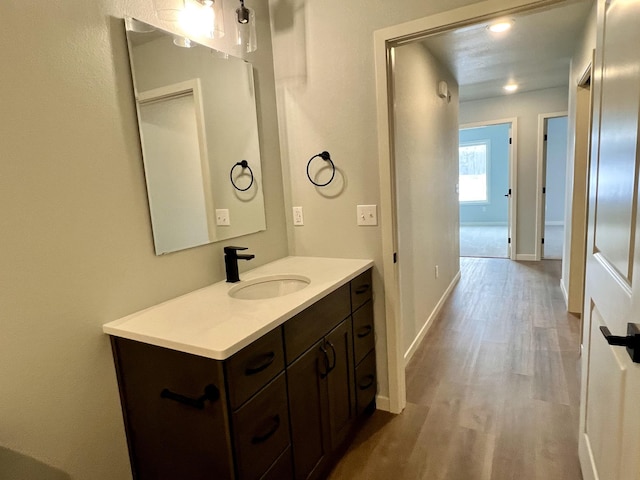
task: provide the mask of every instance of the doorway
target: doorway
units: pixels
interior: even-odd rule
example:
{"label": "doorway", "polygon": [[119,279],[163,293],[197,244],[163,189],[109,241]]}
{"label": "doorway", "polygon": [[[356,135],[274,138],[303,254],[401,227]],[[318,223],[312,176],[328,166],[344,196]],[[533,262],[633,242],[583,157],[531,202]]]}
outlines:
{"label": "doorway", "polygon": [[[389,384],[388,408],[391,412],[398,413],[402,411],[406,402],[403,337],[399,275],[400,267],[398,258],[403,259],[402,253],[398,254],[398,208],[396,204],[397,184],[395,162],[393,66],[396,47],[412,44],[431,35],[456,29],[470,29],[474,25],[480,29],[487,30],[482,25],[493,19],[535,12],[550,13],[556,20],[559,16],[556,11],[550,12],[551,7],[576,8],[585,8],[586,2],[581,4],[570,4],[560,1],[546,2],[542,5],[533,5],[525,0],[506,0],[497,7],[495,3],[488,1],[448,11],[376,31],[374,37],[377,94],[378,146],[379,158],[381,230],[382,238],[382,262],[385,290],[385,318],[387,338],[387,369]],[[588,9],[576,15],[562,15],[562,34],[566,35],[571,29],[567,28],[568,22],[587,17]],[[535,187],[526,190],[534,196],[527,205],[535,206]],[[536,64],[536,71],[527,77],[531,84],[535,81],[531,78],[540,70]],[[533,235],[528,235],[532,251],[534,246]],[[517,24],[521,26],[526,23],[523,17]],[[535,166],[529,177],[535,179]],[[429,83],[439,88],[442,82]],[[527,253],[517,257],[535,257]],[[446,221],[456,221],[457,214]],[[557,45],[566,46],[572,42],[568,41]],[[578,36],[574,33],[569,35],[569,40]],[[527,36],[519,36],[513,40],[522,40]],[[470,51],[461,47],[456,52]],[[541,54],[555,50],[546,48]],[[406,261],[411,261],[411,256],[405,256]],[[463,78],[475,78],[472,74]],[[535,231],[535,219],[531,231]],[[528,261],[535,258],[521,258]],[[441,225],[434,225],[435,230]],[[531,48],[530,42],[526,47]]]}
{"label": "doorway", "polygon": [[539,148],[538,160],[539,164],[539,183],[538,187],[539,211],[538,232],[540,259],[546,259],[561,260],[563,256],[567,157],[567,112],[560,112],[539,115]]}
{"label": "doorway", "polygon": [[514,119],[506,121],[481,122],[483,124],[469,124],[461,125],[459,136],[459,169],[460,257],[480,257],[511,258],[512,233],[515,222],[511,220],[511,213],[515,214],[515,209],[510,207],[514,197],[511,193],[511,186],[516,184],[513,156],[512,141]]}

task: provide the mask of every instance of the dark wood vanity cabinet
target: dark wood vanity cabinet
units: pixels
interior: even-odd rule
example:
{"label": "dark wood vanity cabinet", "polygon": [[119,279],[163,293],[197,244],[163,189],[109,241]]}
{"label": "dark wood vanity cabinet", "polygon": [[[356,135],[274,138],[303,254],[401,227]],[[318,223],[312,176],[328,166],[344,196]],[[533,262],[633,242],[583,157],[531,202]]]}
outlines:
{"label": "dark wood vanity cabinet", "polygon": [[375,407],[376,382],[371,277],[370,270],[325,297],[223,362],[116,337],[112,341],[134,478],[140,480],[198,479],[273,480],[323,478],[359,423],[363,413]]}

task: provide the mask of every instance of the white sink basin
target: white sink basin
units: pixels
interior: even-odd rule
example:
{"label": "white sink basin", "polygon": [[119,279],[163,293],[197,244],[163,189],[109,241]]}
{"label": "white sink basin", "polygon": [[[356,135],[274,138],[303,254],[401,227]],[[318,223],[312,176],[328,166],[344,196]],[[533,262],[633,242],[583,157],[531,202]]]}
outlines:
{"label": "white sink basin", "polygon": [[261,277],[243,282],[231,288],[228,293],[232,298],[250,300],[266,299],[284,296],[298,291],[306,287],[310,284],[310,278],[300,275],[273,275]]}

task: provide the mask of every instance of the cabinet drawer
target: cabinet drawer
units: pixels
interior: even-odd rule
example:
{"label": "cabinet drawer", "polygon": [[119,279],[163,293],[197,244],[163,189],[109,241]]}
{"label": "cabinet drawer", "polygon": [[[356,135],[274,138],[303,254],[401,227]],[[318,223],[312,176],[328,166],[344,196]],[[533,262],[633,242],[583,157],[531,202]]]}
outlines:
{"label": "cabinet drawer", "polygon": [[292,457],[291,447],[288,447],[285,451],[259,480],[293,480],[294,476],[293,472]]}
{"label": "cabinet drawer", "polygon": [[353,314],[353,336],[355,359],[355,364],[358,365],[371,350],[373,350],[375,343],[373,312],[373,301],[368,301]]}
{"label": "cabinet drawer", "polygon": [[323,336],[350,314],[350,286],[346,284],[309,307],[288,321],[284,325],[284,336],[287,366],[290,364]]}
{"label": "cabinet drawer", "polygon": [[366,408],[374,399],[377,391],[376,372],[376,366],[375,351],[371,351],[360,364],[356,368],[356,390],[357,412],[359,416]]}
{"label": "cabinet drawer", "polygon": [[230,404],[234,410],[238,408],[254,394],[284,369],[284,353],[281,328],[276,328],[240,351],[233,355],[225,364],[229,388]]}
{"label": "cabinet drawer", "polygon": [[350,282],[351,308],[353,312],[366,302],[372,298],[372,285],[371,268],[365,272],[361,274]]}
{"label": "cabinet drawer", "polygon": [[236,460],[239,480],[255,480],[260,478],[289,445],[289,428],[287,395],[285,377],[284,372],[274,380],[246,404],[233,414],[234,423]]}

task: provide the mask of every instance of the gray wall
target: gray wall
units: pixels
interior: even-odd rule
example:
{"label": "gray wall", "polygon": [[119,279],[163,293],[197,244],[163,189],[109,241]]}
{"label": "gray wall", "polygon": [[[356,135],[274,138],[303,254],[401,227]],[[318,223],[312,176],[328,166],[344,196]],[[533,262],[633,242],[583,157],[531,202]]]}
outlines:
{"label": "gray wall", "polygon": [[[405,356],[421,333],[438,302],[459,271],[458,199],[455,189],[458,175],[458,134],[458,88],[454,77],[420,44],[410,44],[396,49],[394,72],[395,128],[395,151],[398,218],[398,244],[403,342]],[[437,96],[437,84],[441,80],[447,81],[452,98],[450,102]],[[435,275],[436,265],[439,271],[438,279]]]}
{"label": "gray wall", "polygon": [[567,116],[562,117],[554,117],[547,120],[546,165],[546,192],[545,215],[544,220],[547,225],[563,225],[565,212],[565,191],[566,175],[567,153]]}
{"label": "gray wall", "polygon": [[[1,322],[0,347],[0,447],[4,448],[1,462],[17,462],[0,468],[0,472],[23,470],[23,478],[43,478],[41,464],[51,465],[49,477],[79,480],[123,480],[131,477],[114,368],[108,338],[101,331],[102,324],[138,310],[223,279],[222,244],[214,244],[158,257],[154,253],[122,18],[126,14],[155,22],[150,1],[111,0],[48,2],[7,0],[0,2],[1,42],[0,97],[0,196],[1,212],[0,287]],[[233,241],[248,246],[257,258],[242,268],[251,268],[287,255],[287,251],[268,11],[264,2],[249,2],[257,9],[260,49],[255,55],[268,231]]]}

